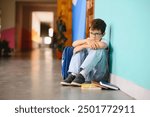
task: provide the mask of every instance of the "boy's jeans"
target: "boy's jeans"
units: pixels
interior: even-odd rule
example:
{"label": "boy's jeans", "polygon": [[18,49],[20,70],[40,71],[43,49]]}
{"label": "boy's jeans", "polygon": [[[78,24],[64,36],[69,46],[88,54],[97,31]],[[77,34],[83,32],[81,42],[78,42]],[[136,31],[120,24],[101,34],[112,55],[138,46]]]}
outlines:
{"label": "boy's jeans", "polygon": [[81,70],[83,70],[82,73],[84,73],[85,79],[85,81],[93,81],[91,80],[99,81],[103,80],[104,76],[108,73],[108,66],[107,53],[105,49],[99,49],[95,50],[91,49],[87,48],[89,49],[84,49],[81,51],[74,54],[73,55],[71,59],[71,62],[70,63],[68,72],[74,73],[77,74],[81,72]]}

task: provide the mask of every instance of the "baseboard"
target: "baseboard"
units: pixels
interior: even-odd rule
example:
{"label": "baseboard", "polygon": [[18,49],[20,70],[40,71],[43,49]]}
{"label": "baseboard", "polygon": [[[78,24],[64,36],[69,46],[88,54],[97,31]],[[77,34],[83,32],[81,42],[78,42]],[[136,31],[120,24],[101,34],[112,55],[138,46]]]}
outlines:
{"label": "baseboard", "polygon": [[131,82],[120,77],[113,74],[111,74],[111,83],[115,84],[116,85],[124,92],[130,96],[138,100],[150,100],[150,90],[146,89],[144,89],[144,88],[137,85]]}

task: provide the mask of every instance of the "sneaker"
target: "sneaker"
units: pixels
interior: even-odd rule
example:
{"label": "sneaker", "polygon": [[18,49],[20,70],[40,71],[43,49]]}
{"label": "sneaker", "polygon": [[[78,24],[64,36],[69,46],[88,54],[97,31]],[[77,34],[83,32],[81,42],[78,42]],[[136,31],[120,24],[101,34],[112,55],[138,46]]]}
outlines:
{"label": "sneaker", "polygon": [[71,74],[69,74],[69,75],[65,80],[60,83],[61,85],[66,86],[70,86],[72,81],[75,79],[75,76]]}
{"label": "sneaker", "polygon": [[72,86],[79,86],[80,87],[82,83],[86,82],[85,81],[85,78],[81,75],[83,74],[78,74],[76,77],[71,83]]}

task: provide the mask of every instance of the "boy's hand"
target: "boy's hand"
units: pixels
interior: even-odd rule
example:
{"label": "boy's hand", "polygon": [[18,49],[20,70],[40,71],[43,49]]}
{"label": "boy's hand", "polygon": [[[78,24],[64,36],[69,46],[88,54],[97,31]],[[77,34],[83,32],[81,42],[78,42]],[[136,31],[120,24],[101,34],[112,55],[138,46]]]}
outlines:
{"label": "boy's hand", "polygon": [[76,53],[82,50],[83,49],[82,46],[83,45],[79,46],[78,46],[74,48],[73,52]]}
{"label": "boy's hand", "polygon": [[93,49],[98,49],[99,48],[99,44],[96,42],[92,42],[94,43],[91,43],[90,47]]}
{"label": "boy's hand", "polygon": [[99,43],[98,45],[99,40],[88,38],[87,39],[87,43],[91,49],[95,49],[99,48]]}

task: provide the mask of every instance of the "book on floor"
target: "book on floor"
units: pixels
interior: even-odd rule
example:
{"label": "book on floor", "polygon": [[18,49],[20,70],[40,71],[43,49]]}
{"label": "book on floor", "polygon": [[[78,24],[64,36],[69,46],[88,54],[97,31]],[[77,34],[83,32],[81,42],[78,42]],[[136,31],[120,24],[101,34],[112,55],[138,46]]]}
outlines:
{"label": "book on floor", "polygon": [[83,83],[82,85],[81,83],[81,88],[84,89],[101,89],[101,88],[100,84],[96,83],[98,84],[94,83]]}
{"label": "book on floor", "polygon": [[119,90],[119,87],[113,84],[108,82],[100,81],[99,83],[103,88],[108,89]]}

